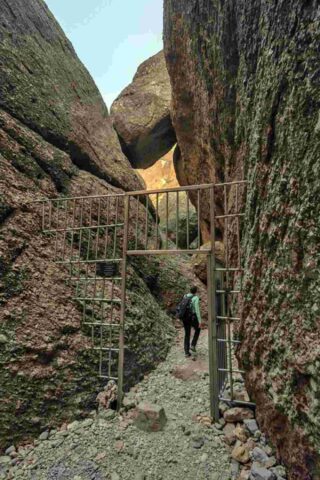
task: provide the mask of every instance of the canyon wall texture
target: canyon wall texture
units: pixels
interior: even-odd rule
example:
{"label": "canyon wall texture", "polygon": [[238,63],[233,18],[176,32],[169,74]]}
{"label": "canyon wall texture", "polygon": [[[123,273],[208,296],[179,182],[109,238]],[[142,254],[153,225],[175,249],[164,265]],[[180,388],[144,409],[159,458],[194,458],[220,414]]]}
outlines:
{"label": "canyon wall texture", "polygon": [[[278,455],[289,468],[291,479],[317,479],[320,474],[319,454],[320,444],[320,379],[320,304],[319,299],[320,277],[319,247],[320,241],[319,215],[320,121],[319,117],[320,97],[320,5],[316,0],[283,0],[275,1],[251,0],[227,1],[211,0],[164,0],[164,34],[165,54],[172,87],[172,118],[181,154],[176,156],[178,181],[188,184],[246,178],[249,182],[242,236],[245,269],[243,310],[239,333],[243,341],[237,353],[241,364],[246,371],[246,384],[252,398],[257,403],[257,415],[261,426],[276,447]],[[202,214],[205,221],[207,213],[203,208]]]}
{"label": "canyon wall texture", "polygon": [[[77,57],[70,43],[42,0],[0,0],[0,368],[0,449],[22,441],[26,441],[45,429],[83,415],[95,406],[95,398],[103,383],[98,377],[98,355],[91,350],[90,333],[81,329],[82,305],[74,299],[75,289],[68,279],[68,269],[53,263],[54,238],[41,232],[41,206],[33,201],[49,197],[115,193],[144,188],[144,183],[134,171],[123,153],[106,108],[92,79]],[[174,331],[171,319],[164,310],[172,307],[187,285],[173,264],[159,259],[149,262],[136,260],[133,265],[129,264],[128,284],[125,377],[126,385],[133,384],[167,354]],[[146,269],[157,278],[157,285],[149,285],[145,280]],[[181,292],[173,291],[174,282],[181,286]],[[139,211],[146,213],[142,204]]]}

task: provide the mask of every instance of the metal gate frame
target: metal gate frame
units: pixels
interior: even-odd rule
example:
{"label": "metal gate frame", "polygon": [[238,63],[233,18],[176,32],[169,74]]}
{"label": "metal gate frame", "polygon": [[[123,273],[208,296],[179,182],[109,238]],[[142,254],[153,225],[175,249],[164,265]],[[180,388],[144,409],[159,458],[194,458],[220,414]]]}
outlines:
{"label": "metal gate frame", "polygon": [[[118,383],[118,409],[120,409],[123,398],[126,302],[127,265],[129,256],[196,254],[206,255],[207,259],[208,328],[210,395],[210,414],[216,421],[219,417],[219,401],[224,400],[232,403],[253,404],[236,400],[234,393],[234,375],[245,373],[235,367],[233,354],[235,346],[240,343],[233,335],[233,323],[240,320],[239,316],[232,316],[229,305],[238,303],[230,300],[230,295],[241,295],[241,275],[242,271],[240,241],[240,219],[244,214],[238,210],[243,203],[239,202],[239,189],[245,190],[247,181],[235,181],[222,183],[197,185],[150,190],[145,190],[96,196],[62,198],[43,201],[43,215],[42,226],[44,232],[55,232],[56,238],[55,252],[57,249],[58,235],[63,234],[63,258],[58,263],[70,264],[80,262],[81,239],[82,231],[88,229],[91,238],[92,229],[96,229],[97,245],[99,240],[99,229],[113,227],[115,231],[123,224],[122,258],[112,260],[105,258],[90,261],[94,262],[121,261],[121,304],[119,324],[118,369],[117,377]],[[134,249],[129,248],[129,234],[131,225],[130,208],[132,200],[136,200],[137,210],[137,224],[135,230],[138,236],[139,204],[143,203],[145,210],[145,248],[138,249],[138,242],[136,237]],[[98,220],[100,217],[101,202],[107,198],[109,209],[110,203],[108,197],[116,198],[117,209],[115,219],[109,226],[109,217],[106,225],[91,225],[94,199],[99,200]],[[187,248],[178,248],[179,193],[185,193],[187,205]],[[211,249],[200,249],[200,210],[209,203]],[[168,207],[170,194],[176,194],[176,248],[168,248]],[[196,248],[190,248],[189,237],[189,220],[190,196],[197,207],[198,244]],[[149,195],[155,195],[156,243],[155,248],[148,250],[148,225],[150,201]],[[68,233],[72,234],[72,245],[75,230],[80,231],[79,260],[65,260],[65,244]],[[166,229],[165,248],[161,248],[158,229],[159,213],[159,195],[166,195]],[[215,242],[219,224],[223,224],[225,252],[225,265],[221,266],[217,263]],[[55,203],[57,207],[65,201],[65,219],[61,224],[58,219],[56,229],[52,223],[52,214]],[[83,205],[85,201],[90,201],[89,226],[83,220]],[[123,223],[119,222],[118,213],[119,199],[123,198],[124,206]],[[69,211],[68,202],[73,202],[73,219],[69,227],[67,216]],[[225,311],[219,313],[217,309],[217,295],[221,296]],[[236,240],[236,255],[229,252],[230,234],[232,243]],[[76,228],[77,201],[81,203],[79,224]],[[234,200],[230,205],[228,194],[233,188]],[[223,277],[219,289],[217,283],[217,275]],[[236,257],[237,265],[232,265],[232,257]],[[226,388],[231,390],[226,399]],[[202,195],[207,203],[203,205]],[[237,282],[238,288],[233,287]],[[223,193],[217,194],[220,189]],[[109,349],[101,347],[104,351]]]}

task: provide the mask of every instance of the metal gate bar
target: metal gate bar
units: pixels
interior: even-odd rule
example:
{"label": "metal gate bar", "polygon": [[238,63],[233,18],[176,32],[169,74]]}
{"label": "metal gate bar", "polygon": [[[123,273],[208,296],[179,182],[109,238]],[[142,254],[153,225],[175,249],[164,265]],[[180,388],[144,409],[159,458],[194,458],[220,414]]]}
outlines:
{"label": "metal gate bar", "polygon": [[[243,190],[246,184],[245,180],[227,183],[199,185],[114,194],[61,198],[43,201],[42,227],[45,234],[54,237],[54,261],[69,268],[69,280],[75,284],[75,299],[82,308],[82,326],[91,331],[92,347],[99,354],[99,377],[118,381],[118,409],[121,405],[124,380],[123,375],[125,340],[126,278],[128,258],[132,256],[157,255],[198,254],[207,256],[208,315],[210,392],[211,416],[217,419],[219,415],[219,400],[235,401],[234,383],[236,376],[243,372],[237,368],[233,348],[240,343],[234,335],[234,323],[240,320],[236,314],[237,302],[234,298],[241,294],[240,218],[244,215],[239,210],[239,188]],[[201,249],[201,230],[200,226],[201,210],[209,208],[211,248]],[[219,230],[223,232],[225,248],[224,262],[220,265],[216,260],[216,235]],[[170,227],[169,215],[173,197],[175,204],[175,228]],[[109,266],[119,265],[120,272],[108,277],[102,273],[108,271]],[[184,207],[186,212],[186,222],[182,229],[179,222]],[[197,243],[191,241],[191,232],[197,232]],[[164,231],[159,230],[160,214]],[[197,207],[192,223],[192,208]],[[182,248],[180,242],[185,236],[186,242]],[[234,201],[230,201],[232,188]]]}

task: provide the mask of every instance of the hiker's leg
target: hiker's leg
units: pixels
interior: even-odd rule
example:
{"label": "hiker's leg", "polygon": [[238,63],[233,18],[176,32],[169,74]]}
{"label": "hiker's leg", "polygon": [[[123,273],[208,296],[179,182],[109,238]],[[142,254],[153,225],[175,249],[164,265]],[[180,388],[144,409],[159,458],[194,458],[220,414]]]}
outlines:
{"label": "hiker's leg", "polygon": [[195,330],[191,345],[193,346],[191,347],[196,347],[199,337],[201,329],[200,330],[199,324],[199,322],[197,327],[195,326],[194,328]]}
{"label": "hiker's leg", "polygon": [[190,343],[191,325],[189,324],[184,322],[185,337],[184,338],[184,348],[185,354],[189,354],[190,348]]}

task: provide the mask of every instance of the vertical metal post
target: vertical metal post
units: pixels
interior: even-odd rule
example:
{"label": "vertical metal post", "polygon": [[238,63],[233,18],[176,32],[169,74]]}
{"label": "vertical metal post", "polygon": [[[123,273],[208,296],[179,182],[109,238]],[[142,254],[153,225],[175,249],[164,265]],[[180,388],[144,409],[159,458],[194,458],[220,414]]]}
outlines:
{"label": "vertical metal post", "polygon": [[210,412],[212,417],[216,422],[219,418],[219,397],[218,374],[217,335],[216,302],[216,284],[215,261],[215,216],[214,193],[214,189],[213,185],[210,189],[210,221],[211,225],[210,229],[211,243],[211,252],[208,256],[207,267],[208,318],[208,333],[209,365],[210,391]]}
{"label": "vertical metal post", "polygon": [[128,240],[129,220],[129,214],[130,196],[126,195],[124,198],[124,227],[122,260],[121,283],[121,304],[119,338],[119,347],[118,370],[118,394],[117,409],[120,410],[122,404],[123,392],[123,380],[124,358],[124,330],[125,316],[126,294],[126,279],[127,257]]}

